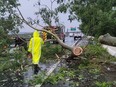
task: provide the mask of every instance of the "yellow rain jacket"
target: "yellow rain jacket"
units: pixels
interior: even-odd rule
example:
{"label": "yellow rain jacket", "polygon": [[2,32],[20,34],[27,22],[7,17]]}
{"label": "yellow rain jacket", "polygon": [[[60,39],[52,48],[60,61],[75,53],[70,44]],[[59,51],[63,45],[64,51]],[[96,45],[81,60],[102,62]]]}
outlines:
{"label": "yellow rain jacket", "polygon": [[41,56],[41,48],[42,44],[44,44],[43,40],[40,36],[38,32],[39,31],[34,31],[33,36],[34,37],[30,39],[28,51],[29,52],[33,53],[32,54],[32,63],[34,64],[38,64]]}

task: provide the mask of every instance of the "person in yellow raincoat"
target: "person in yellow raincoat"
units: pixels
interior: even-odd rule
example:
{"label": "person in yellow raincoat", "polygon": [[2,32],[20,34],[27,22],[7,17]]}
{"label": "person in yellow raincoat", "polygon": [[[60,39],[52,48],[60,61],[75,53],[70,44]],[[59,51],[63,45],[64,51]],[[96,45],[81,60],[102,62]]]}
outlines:
{"label": "person in yellow raincoat", "polygon": [[44,42],[42,38],[40,36],[38,31],[36,29],[33,34],[33,36],[30,40],[29,42],[28,53],[29,51],[32,55],[32,62],[34,66],[34,74],[37,74],[39,70],[39,67],[38,66],[41,55],[41,52],[42,44],[44,44]]}

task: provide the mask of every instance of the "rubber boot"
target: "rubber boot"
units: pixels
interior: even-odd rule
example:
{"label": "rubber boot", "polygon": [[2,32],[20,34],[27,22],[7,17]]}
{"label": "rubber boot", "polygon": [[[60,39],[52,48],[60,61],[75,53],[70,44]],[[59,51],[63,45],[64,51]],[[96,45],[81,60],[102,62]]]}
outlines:
{"label": "rubber boot", "polygon": [[39,70],[38,64],[34,64],[34,74],[38,74]]}

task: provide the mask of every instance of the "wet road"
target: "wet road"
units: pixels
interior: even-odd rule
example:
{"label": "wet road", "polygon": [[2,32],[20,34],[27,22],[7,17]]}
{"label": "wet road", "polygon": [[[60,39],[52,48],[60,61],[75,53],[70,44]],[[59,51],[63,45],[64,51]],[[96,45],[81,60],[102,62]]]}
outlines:
{"label": "wet road", "polygon": [[[66,37],[65,38],[65,43],[70,46],[74,46],[76,42],[79,47],[80,46],[84,46],[88,44],[88,40],[85,38],[81,38],[81,41],[79,37],[77,40],[74,40],[74,37],[68,37],[70,36]],[[79,43],[77,43],[77,42],[78,42]]]}
{"label": "wet road", "polygon": [[73,37],[65,37],[65,43],[70,46],[72,46],[74,43],[75,42]]}

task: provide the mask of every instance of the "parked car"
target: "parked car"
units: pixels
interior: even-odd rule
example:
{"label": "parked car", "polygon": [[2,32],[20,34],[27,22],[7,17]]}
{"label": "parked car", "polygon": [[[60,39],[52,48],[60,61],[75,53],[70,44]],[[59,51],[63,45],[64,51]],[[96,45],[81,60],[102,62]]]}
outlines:
{"label": "parked car", "polygon": [[74,36],[74,40],[81,39],[83,37],[83,33],[75,33]]}
{"label": "parked car", "polygon": [[74,36],[74,40],[81,39],[83,37],[79,36]]}

